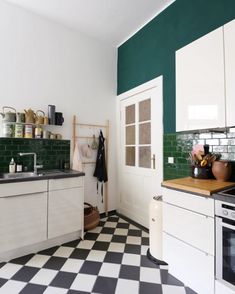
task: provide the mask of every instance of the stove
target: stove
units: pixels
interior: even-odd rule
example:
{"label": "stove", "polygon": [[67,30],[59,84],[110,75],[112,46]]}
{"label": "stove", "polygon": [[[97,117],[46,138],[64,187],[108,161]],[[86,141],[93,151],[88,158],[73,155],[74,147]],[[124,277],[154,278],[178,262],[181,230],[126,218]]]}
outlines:
{"label": "stove", "polygon": [[226,202],[230,203],[235,204],[235,187],[231,187],[221,191],[214,194],[213,195],[215,200],[225,201]]}
{"label": "stove", "polygon": [[220,192],[217,193],[223,195],[227,196],[231,196],[235,197],[235,187],[231,187],[233,188],[229,188]]}

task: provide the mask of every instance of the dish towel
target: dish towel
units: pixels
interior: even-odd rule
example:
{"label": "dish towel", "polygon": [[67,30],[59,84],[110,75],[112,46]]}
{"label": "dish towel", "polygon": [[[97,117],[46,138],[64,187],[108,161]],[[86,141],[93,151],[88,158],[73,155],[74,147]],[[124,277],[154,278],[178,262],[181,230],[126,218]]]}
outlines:
{"label": "dish towel", "polygon": [[72,168],[74,170],[82,172],[83,171],[83,167],[80,153],[79,147],[77,142],[76,142],[73,155]]}

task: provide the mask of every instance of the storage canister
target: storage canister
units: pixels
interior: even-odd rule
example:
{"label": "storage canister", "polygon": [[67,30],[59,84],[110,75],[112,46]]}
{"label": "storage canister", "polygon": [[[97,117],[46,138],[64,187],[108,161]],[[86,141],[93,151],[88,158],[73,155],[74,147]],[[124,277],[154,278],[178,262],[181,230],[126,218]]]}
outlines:
{"label": "storage canister", "polygon": [[12,137],[13,133],[13,125],[10,123],[3,123],[2,126],[2,137],[6,137],[8,138]]}
{"label": "storage canister", "polygon": [[25,113],[23,113],[17,112],[16,115],[16,122],[19,123],[24,123],[25,121]]}
{"label": "storage canister", "polygon": [[55,125],[55,109],[56,109],[55,105],[48,105],[48,112],[49,124],[51,125]]}
{"label": "storage canister", "polygon": [[23,129],[24,129],[22,124],[15,124],[15,128],[14,137],[17,138],[23,138]]}
{"label": "storage canister", "polygon": [[25,132],[24,137],[27,138],[33,138],[33,126],[32,125],[26,124],[25,127]]}
{"label": "storage canister", "polygon": [[35,128],[35,138],[41,138],[42,136],[42,128],[38,126]]}
{"label": "storage canister", "polygon": [[43,138],[45,139],[49,139],[50,136],[50,132],[46,130],[44,130],[43,133]]}

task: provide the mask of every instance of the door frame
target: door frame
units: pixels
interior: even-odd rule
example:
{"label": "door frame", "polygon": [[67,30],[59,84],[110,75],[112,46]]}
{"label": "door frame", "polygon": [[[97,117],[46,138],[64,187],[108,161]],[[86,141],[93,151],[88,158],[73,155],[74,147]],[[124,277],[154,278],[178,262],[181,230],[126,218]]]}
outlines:
{"label": "door frame", "polygon": [[[163,77],[162,75],[160,76],[140,85],[117,96],[116,103],[116,114],[117,144],[117,148],[116,152],[117,156],[117,190],[118,194],[117,205],[117,211],[119,211],[120,205],[120,195],[121,191],[120,187],[121,183],[120,181],[121,165],[121,132],[120,128],[121,128],[120,124],[121,106],[121,101],[125,100],[133,96],[151,89],[155,88],[159,88],[159,92],[162,94],[160,99],[162,100],[162,136],[163,134]],[[162,165],[162,176],[163,174],[163,164]],[[162,149],[163,147],[163,137],[162,139]],[[163,149],[162,152],[163,154]],[[162,161],[163,162],[163,158]]]}

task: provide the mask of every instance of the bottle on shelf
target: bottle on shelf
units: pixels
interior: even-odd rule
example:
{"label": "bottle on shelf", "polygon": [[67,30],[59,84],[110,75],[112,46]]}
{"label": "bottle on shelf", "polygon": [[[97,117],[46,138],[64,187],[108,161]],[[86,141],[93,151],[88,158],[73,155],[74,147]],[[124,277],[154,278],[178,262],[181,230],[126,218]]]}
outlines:
{"label": "bottle on shelf", "polygon": [[19,160],[21,159],[17,159],[16,164],[16,172],[19,173],[17,172],[22,172],[23,170],[23,165],[21,161]]}
{"label": "bottle on shelf", "polygon": [[15,171],[16,171],[14,158],[12,158],[9,164],[9,173],[15,173]]}

